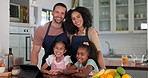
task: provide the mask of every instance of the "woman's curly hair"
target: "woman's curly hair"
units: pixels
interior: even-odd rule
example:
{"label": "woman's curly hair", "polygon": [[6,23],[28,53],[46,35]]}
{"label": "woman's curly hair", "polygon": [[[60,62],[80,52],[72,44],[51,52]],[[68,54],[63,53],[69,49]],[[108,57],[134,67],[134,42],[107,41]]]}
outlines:
{"label": "woman's curly hair", "polygon": [[78,28],[73,24],[71,16],[73,12],[79,12],[81,14],[84,21],[83,26],[86,27],[91,27],[92,25],[92,15],[90,10],[84,7],[79,7],[81,6],[74,8],[76,9],[71,9],[67,12],[65,21],[65,25],[64,25],[67,31],[71,34],[75,34],[78,30]]}

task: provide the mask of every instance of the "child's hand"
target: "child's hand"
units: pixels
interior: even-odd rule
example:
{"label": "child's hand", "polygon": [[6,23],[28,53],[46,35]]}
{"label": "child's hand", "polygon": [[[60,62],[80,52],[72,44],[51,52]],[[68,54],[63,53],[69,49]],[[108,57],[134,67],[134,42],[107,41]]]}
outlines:
{"label": "child's hand", "polygon": [[62,70],[60,69],[51,69],[48,74],[52,75],[56,75],[62,73]]}
{"label": "child's hand", "polygon": [[79,67],[78,69],[77,67],[77,72],[78,72],[82,73],[85,68]]}
{"label": "child's hand", "polygon": [[53,69],[52,69],[47,73],[50,75],[57,75],[56,71]]}

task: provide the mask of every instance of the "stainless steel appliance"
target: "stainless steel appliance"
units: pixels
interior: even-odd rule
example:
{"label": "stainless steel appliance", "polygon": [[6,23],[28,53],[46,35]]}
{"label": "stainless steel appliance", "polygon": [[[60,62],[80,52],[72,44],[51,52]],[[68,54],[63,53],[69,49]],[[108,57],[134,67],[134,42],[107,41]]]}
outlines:
{"label": "stainless steel appliance", "polygon": [[19,22],[20,20],[20,5],[18,4],[10,3],[10,21],[13,22]]}
{"label": "stainless steel appliance", "polygon": [[9,35],[10,33],[9,39],[10,37],[9,41],[10,39],[9,47],[12,48],[12,51],[14,55],[14,57],[24,57],[24,64],[26,64],[30,63],[30,60],[31,46],[32,37],[31,32],[31,28],[23,27],[10,27],[9,30]]}

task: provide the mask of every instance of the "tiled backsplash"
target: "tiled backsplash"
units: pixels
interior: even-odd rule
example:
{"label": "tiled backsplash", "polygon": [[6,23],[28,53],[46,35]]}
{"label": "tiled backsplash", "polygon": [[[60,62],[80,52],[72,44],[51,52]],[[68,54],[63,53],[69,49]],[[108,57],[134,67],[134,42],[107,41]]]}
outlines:
{"label": "tiled backsplash", "polygon": [[101,49],[103,53],[104,54],[108,54],[108,45],[104,42],[107,41],[110,43],[110,47],[114,49],[114,52],[117,54],[144,54],[146,53],[147,41],[147,34],[112,34],[106,35],[108,34],[104,34],[100,35],[100,41]]}

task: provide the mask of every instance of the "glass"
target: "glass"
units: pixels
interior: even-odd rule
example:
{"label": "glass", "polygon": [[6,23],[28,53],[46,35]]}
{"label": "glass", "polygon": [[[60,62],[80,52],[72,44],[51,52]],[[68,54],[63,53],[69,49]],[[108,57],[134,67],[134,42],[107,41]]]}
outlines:
{"label": "glass", "polygon": [[129,55],[132,61],[135,62],[136,56],[135,54],[130,54],[132,55]]}
{"label": "glass", "polygon": [[1,52],[0,55],[0,61],[4,62],[6,54],[6,53]]}
{"label": "glass", "polygon": [[148,55],[144,55],[143,63],[148,63]]}
{"label": "glass", "polygon": [[135,63],[143,63],[144,55],[143,55],[137,54],[139,55],[136,55]]}
{"label": "glass", "polygon": [[128,55],[123,54],[122,57],[122,61],[124,62],[128,61]]}
{"label": "glass", "polygon": [[123,60],[121,63],[121,66],[127,66],[128,64],[128,62],[126,61],[124,62]]}

